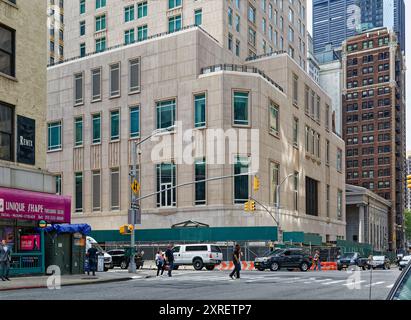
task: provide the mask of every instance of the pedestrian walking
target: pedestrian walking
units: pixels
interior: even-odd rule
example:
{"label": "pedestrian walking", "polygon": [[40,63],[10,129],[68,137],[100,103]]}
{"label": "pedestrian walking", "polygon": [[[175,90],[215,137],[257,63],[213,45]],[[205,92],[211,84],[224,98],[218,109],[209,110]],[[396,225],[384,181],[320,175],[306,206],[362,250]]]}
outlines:
{"label": "pedestrian walking", "polygon": [[9,246],[7,244],[6,240],[3,239],[1,242],[0,249],[0,257],[1,277],[2,281],[11,281],[9,278],[9,274],[11,259],[11,250]]}
{"label": "pedestrian walking", "polygon": [[317,271],[321,271],[321,263],[320,254],[319,250],[316,250],[314,256],[314,271],[319,270]]}
{"label": "pedestrian walking", "polygon": [[89,275],[91,270],[94,277],[97,269],[97,255],[98,251],[93,244],[92,247],[88,249],[87,254],[88,259],[89,263],[89,268],[87,272],[88,276]]}
{"label": "pedestrian walking", "polygon": [[235,273],[236,274],[236,278],[239,279],[240,279],[241,261],[241,255],[242,255],[240,246],[241,245],[237,244],[234,250],[232,260],[233,258],[234,267],[233,271],[229,275],[232,280]]}
{"label": "pedestrian walking", "polygon": [[161,276],[163,275],[165,267],[165,259],[163,254],[161,250],[160,250],[156,252],[155,261],[157,268],[157,276],[159,276],[161,270]]}
{"label": "pedestrian walking", "polygon": [[165,253],[166,260],[168,265],[168,276],[171,277],[172,277],[172,271],[174,267],[174,257],[172,249],[172,246],[173,245],[169,244]]}

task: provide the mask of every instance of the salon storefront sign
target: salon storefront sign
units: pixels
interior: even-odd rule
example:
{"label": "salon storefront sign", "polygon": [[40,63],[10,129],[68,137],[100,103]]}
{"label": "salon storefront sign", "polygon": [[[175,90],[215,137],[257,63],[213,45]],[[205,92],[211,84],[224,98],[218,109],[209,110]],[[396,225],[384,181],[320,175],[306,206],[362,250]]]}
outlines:
{"label": "salon storefront sign", "polygon": [[0,187],[0,219],[6,219],[29,220],[39,221],[44,220],[48,223],[70,223],[71,217],[71,201],[70,197],[44,193],[27,191]]}

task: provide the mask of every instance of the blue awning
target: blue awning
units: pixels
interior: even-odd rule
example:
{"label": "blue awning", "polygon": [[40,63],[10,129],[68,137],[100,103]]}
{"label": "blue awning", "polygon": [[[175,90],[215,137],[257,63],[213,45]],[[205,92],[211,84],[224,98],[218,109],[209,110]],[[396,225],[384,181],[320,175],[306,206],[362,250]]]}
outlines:
{"label": "blue awning", "polygon": [[51,226],[43,229],[46,232],[51,232],[55,231],[57,234],[64,233],[80,233],[85,235],[89,235],[91,232],[91,226],[87,224],[55,224]]}

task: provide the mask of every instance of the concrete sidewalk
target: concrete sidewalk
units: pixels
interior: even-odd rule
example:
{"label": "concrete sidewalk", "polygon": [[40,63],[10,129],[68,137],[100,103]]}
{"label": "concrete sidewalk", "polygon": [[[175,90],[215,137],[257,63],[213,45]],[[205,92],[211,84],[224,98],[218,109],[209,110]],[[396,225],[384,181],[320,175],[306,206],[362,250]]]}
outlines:
{"label": "concrete sidewalk", "polygon": [[[95,276],[85,274],[83,275],[62,275],[60,285],[63,286],[84,285],[89,284],[103,283],[125,281],[142,278],[146,278],[151,276],[147,272],[137,271],[136,274],[108,272],[97,272]],[[47,281],[51,276],[32,276],[30,277],[10,277],[11,281],[0,281],[0,291],[24,289],[47,288]],[[55,281],[50,280],[49,281],[53,286]]]}

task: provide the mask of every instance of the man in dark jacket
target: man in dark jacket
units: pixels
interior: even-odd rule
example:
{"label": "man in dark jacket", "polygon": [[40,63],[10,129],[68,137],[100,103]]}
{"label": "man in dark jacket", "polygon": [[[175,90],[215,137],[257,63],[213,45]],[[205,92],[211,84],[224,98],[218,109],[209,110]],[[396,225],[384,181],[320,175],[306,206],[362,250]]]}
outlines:
{"label": "man in dark jacket", "polygon": [[11,259],[11,253],[10,248],[7,244],[6,240],[2,240],[2,241],[0,245],[0,259],[1,277],[2,281],[7,281],[5,280],[11,281],[8,276],[9,276],[10,265]]}
{"label": "man in dark jacket", "polygon": [[168,265],[168,276],[171,277],[172,277],[172,274],[171,274],[174,267],[174,257],[171,244],[170,246],[169,244],[165,253],[166,258]]}
{"label": "man in dark jacket", "polygon": [[233,261],[234,267],[233,271],[229,275],[232,280],[235,273],[238,280],[240,278],[241,262],[241,249],[239,244],[237,244],[233,253]]}
{"label": "man in dark jacket", "polygon": [[87,255],[89,262],[89,269],[87,272],[89,276],[90,272],[91,270],[94,277],[95,276],[95,272],[97,268],[97,261],[98,257],[97,256],[98,250],[92,244],[92,247],[88,249],[87,254]]}

